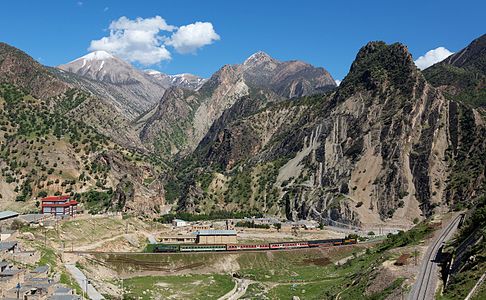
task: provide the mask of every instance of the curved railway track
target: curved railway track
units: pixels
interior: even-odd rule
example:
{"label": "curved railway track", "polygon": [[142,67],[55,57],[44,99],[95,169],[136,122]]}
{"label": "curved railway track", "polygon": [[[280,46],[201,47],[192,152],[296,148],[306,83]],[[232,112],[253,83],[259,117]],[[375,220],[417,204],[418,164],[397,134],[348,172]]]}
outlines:
{"label": "curved railway track", "polygon": [[434,298],[435,286],[432,282],[433,282],[432,277],[436,275],[437,269],[437,264],[433,261],[443,243],[447,240],[450,235],[457,227],[457,226],[463,217],[462,213],[453,219],[441,233],[439,236],[428,249],[425,256],[423,262],[425,263],[421,266],[421,270],[411,291],[408,298],[410,300],[428,300]]}

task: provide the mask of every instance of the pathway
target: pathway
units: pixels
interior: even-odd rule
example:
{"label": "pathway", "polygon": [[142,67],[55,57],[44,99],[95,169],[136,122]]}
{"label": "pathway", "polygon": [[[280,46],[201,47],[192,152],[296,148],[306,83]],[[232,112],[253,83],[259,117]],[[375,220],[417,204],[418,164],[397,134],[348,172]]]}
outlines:
{"label": "pathway", "polygon": [[87,279],[83,272],[76,267],[75,265],[71,264],[65,264],[66,269],[68,270],[79,285],[85,294],[87,292],[89,299],[96,300],[100,300],[105,298],[94,288],[94,286],[90,283],[86,284]]}

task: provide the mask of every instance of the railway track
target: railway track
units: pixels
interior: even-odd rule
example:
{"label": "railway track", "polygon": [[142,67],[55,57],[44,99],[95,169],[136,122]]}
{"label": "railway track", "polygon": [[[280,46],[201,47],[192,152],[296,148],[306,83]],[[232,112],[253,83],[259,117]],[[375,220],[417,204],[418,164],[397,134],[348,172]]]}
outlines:
{"label": "railway track", "polygon": [[87,255],[93,254],[110,255],[162,255],[199,254],[205,253],[220,254],[243,253],[250,253],[273,252],[283,252],[300,250],[313,249],[323,249],[346,248],[355,246],[360,244],[351,244],[349,245],[343,245],[324,247],[306,247],[302,248],[280,249],[275,249],[253,250],[242,250],[220,251],[205,251],[183,252],[160,252],[156,253],[150,252],[116,252],[94,251],[75,251],[77,250],[69,251],[64,251],[62,252],[68,254]]}
{"label": "railway track", "polygon": [[421,270],[411,291],[408,298],[410,300],[428,300],[434,298],[435,288],[433,277],[436,276],[437,270],[437,264],[433,260],[442,245],[456,229],[463,216],[462,213],[453,219],[441,233],[439,236],[428,249],[423,261],[425,263],[421,266]]}

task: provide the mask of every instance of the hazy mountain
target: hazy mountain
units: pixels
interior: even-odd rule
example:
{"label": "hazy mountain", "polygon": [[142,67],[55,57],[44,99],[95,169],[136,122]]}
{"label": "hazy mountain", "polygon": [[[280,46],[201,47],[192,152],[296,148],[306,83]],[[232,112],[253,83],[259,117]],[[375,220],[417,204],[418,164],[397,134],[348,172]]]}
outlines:
{"label": "hazy mountain", "polygon": [[155,78],[160,81],[165,85],[178,87],[186,89],[195,90],[202,86],[206,80],[206,79],[200,77],[192,74],[187,73],[172,75],[168,75],[155,70],[145,70],[145,73]]}
{"label": "hazy mountain", "polygon": [[260,51],[250,56],[239,68],[247,84],[253,87],[269,88],[278,94],[286,98],[299,97],[329,90],[336,86],[335,82],[331,75],[323,68],[317,68],[301,61],[293,61],[281,62]]}

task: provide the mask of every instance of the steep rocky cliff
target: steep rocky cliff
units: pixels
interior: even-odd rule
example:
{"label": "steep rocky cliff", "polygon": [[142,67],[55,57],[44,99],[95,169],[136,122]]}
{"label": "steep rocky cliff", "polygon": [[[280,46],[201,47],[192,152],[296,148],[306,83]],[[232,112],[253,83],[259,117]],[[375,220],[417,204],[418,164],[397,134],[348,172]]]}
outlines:
{"label": "steep rocky cliff", "polygon": [[145,145],[161,155],[167,157],[171,157],[177,154],[185,155],[193,151],[206,134],[214,122],[222,115],[224,111],[231,108],[236,103],[240,103],[246,99],[253,101],[255,97],[259,100],[252,103],[257,105],[251,109],[257,110],[263,105],[269,102],[277,102],[284,99],[324,92],[335,87],[335,82],[327,71],[321,68],[317,68],[299,61],[279,62],[261,51],[249,57],[242,65],[226,65],[217,72],[196,91],[190,91],[175,87],[168,90],[161,99],[159,105],[141,125],[140,136]]}
{"label": "steep rocky cliff", "polygon": [[[414,219],[430,215],[445,203],[449,174],[455,158],[449,155],[450,148],[455,142],[458,116],[457,103],[447,100],[440,91],[428,84],[421,72],[416,67],[406,47],[400,44],[387,45],[382,42],[371,42],[360,50],[348,74],[336,91],[321,96],[305,97],[296,101],[281,101],[229,122],[216,121],[193,155],[181,165],[181,174],[190,174],[192,169],[193,176],[180,175],[179,179],[187,184],[179,202],[181,209],[200,211],[219,209],[248,210],[256,208],[265,212],[275,213],[290,219],[313,218],[328,222],[333,221],[356,224],[412,224]],[[471,130],[480,130],[479,124],[473,122]],[[231,115],[234,106],[221,116]],[[470,116],[474,116],[475,111],[469,110]]]}
{"label": "steep rocky cliff", "polygon": [[450,146],[447,152],[447,158],[451,163],[451,169],[447,187],[446,201],[460,208],[469,205],[472,200],[486,193],[486,141],[484,137],[486,133],[485,123],[486,109],[486,34],[473,41],[465,48],[437,64],[425,70],[424,74],[428,81],[439,88],[447,98],[451,100],[450,116],[449,121],[451,140]]}

